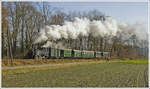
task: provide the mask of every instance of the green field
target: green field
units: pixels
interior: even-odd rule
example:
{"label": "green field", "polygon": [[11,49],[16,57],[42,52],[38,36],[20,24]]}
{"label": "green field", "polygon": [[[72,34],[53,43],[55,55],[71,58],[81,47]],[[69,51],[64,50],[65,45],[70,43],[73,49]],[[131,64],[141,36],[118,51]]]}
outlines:
{"label": "green field", "polygon": [[[114,61],[116,62],[111,61],[110,62],[106,62],[91,64],[85,64],[60,68],[51,69],[41,70],[23,73],[9,74],[6,73],[6,74],[2,76],[2,87],[148,87],[148,61]],[[13,70],[13,72],[15,71],[17,70]]]}

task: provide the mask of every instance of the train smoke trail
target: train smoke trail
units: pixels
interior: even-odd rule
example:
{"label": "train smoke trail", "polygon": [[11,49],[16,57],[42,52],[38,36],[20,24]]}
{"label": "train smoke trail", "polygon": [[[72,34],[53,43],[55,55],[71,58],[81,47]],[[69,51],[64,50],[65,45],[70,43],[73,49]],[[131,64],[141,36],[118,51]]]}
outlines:
{"label": "train smoke trail", "polygon": [[37,44],[35,43],[40,43],[40,42],[48,40],[48,39],[55,40],[63,38],[67,39],[71,38],[72,39],[76,39],[80,36],[89,36],[89,34],[90,34],[95,37],[101,36],[102,37],[106,36],[104,35],[111,36],[115,36],[118,30],[118,28],[116,20],[112,19],[113,18],[108,18],[104,21],[90,21],[89,19],[85,18],[81,19],[77,18],[75,18],[73,22],[66,21],[63,26],[57,25],[46,26],[39,34],[39,36],[34,43]]}
{"label": "train smoke trail", "polygon": [[[49,40],[49,41],[54,40],[54,41],[62,38],[67,39],[76,39],[80,36],[86,36],[86,38],[90,34],[94,37],[105,37],[109,36],[110,37],[119,36],[124,40],[130,39],[133,35],[136,35],[137,39],[140,40],[145,40],[147,39],[147,35],[146,34],[144,30],[143,32],[142,24],[137,24],[137,23],[132,25],[126,24],[118,24],[116,20],[114,18],[108,17],[107,17],[105,21],[98,20],[90,21],[89,19],[85,18],[78,18],[76,17],[73,22],[67,21],[66,20],[62,26],[58,25],[53,25],[47,26],[43,29],[41,31],[39,34],[38,38],[35,40],[34,44],[35,44]],[[50,43],[52,42],[48,42]],[[47,44],[44,45],[47,45],[48,43]]]}

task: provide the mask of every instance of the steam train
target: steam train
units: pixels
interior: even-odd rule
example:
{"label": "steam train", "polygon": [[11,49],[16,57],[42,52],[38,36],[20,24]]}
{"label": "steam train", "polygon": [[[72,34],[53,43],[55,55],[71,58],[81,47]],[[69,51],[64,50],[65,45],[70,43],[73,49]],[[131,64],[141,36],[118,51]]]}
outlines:
{"label": "steam train", "polygon": [[86,59],[91,58],[98,58],[105,57],[109,57],[109,52],[103,52],[91,51],[79,50],[67,49],[63,49],[49,48],[40,47],[36,48],[38,47],[33,47],[32,50],[32,58],[37,59],[49,59],[58,58],[56,59],[65,58],[86,58],[84,59],[88,58]]}

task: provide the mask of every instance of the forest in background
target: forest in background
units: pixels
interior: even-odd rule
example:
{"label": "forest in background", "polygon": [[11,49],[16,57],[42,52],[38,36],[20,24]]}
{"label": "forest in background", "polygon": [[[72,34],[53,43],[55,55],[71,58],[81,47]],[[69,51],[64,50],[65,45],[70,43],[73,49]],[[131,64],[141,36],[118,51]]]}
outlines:
{"label": "forest in background", "polygon": [[[10,60],[24,58],[32,48],[33,41],[37,38],[39,31],[47,25],[63,25],[64,21],[71,21],[76,17],[82,18],[85,17],[91,20],[98,20],[105,21],[105,18],[110,16],[107,16],[101,12],[97,10],[92,10],[88,12],[81,12],[73,11],[69,13],[67,13],[63,12],[63,9],[55,8],[50,6],[43,2],[43,3],[22,2],[3,2],[2,5],[2,36],[1,34],[2,40],[2,58],[5,59],[12,59]],[[121,37],[115,37],[111,38],[107,37],[100,37],[96,38],[89,35],[88,37],[84,37],[82,36],[77,39],[64,39],[56,40],[55,43],[61,42],[61,43],[65,44],[68,48],[80,50],[104,51],[106,51],[110,52],[110,56],[112,57],[121,58],[126,58],[135,59],[137,58],[148,59],[148,41],[143,41],[141,45],[143,45],[147,44],[147,45],[143,47],[139,47],[137,44],[136,36],[134,34],[129,40],[123,41],[122,42]],[[132,43],[132,45],[130,44],[123,44],[127,42],[128,43]],[[108,41],[111,40],[111,43]]]}

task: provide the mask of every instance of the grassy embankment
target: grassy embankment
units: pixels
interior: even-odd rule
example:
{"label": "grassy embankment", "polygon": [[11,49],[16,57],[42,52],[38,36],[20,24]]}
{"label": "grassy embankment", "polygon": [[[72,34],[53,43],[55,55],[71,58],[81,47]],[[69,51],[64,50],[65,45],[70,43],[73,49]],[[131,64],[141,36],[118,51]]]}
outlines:
{"label": "grassy embankment", "polygon": [[[48,64],[54,64],[63,63],[67,63],[82,62],[92,62],[105,61],[105,59],[43,59],[39,60],[31,59],[13,59],[13,66],[10,61],[11,60],[7,61],[5,60],[7,59],[2,59],[2,65],[3,69],[5,67],[13,67],[18,66],[33,65]],[[149,62],[145,59],[146,60],[135,60],[137,61],[133,60],[121,60],[113,59],[111,60],[115,62],[116,61],[122,63],[120,62],[126,63],[124,62],[129,63],[145,63]]]}
{"label": "grassy embankment", "polygon": [[42,59],[38,60],[32,59],[15,59],[13,60],[13,64],[12,66],[10,61],[6,61],[6,59],[2,59],[2,67],[11,67],[20,66],[29,65],[33,65],[48,64],[54,64],[63,63],[67,63],[82,62],[90,62],[99,61],[99,59]]}

